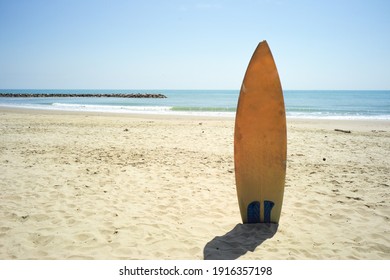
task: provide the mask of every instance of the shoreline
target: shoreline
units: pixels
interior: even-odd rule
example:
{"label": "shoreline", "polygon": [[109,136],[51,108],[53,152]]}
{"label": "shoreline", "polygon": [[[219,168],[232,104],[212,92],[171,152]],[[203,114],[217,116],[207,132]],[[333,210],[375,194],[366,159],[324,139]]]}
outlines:
{"label": "shoreline", "polygon": [[[11,109],[0,108],[0,190],[3,198],[0,207],[0,259],[202,259],[222,257],[228,259],[390,259],[390,199],[388,177],[390,173],[390,122],[367,120],[287,120],[288,140],[287,173],[284,199],[280,224],[273,236],[265,238],[261,234],[263,230],[246,229],[241,223],[235,188],[233,150],[234,118],[192,116],[101,113]],[[352,130],[350,134],[339,132],[334,129]]]}
{"label": "shoreline", "polygon": [[[60,110],[50,109],[20,108],[16,107],[0,106],[0,112],[35,114],[56,115],[80,115],[103,116],[112,116],[133,118],[158,119],[191,119],[218,120],[218,119],[225,120],[235,120],[235,113],[233,116],[217,115],[180,114],[163,114],[155,113],[111,112],[87,111]],[[319,123],[320,127],[329,129],[332,128],[334,122],[341,125],[343,127],[347,127],[349,124],[354,129],[361,131],[365,130],[369,131],[372,125],[376,126],[370,130],[380,129],[390,124],[390,120],[382,119],[339,119],[333,118],[325,119],[327,118],[292,117],[286,116],[287,123],[293,123],[311,126],[315,128],[318,124],[312,125],[313,122]],[[340,128],[342,127],[335,127],[335,129]]]}
{"label": "shoreline", "polygon": [[126,113],[120,112],[108,112],[86,111],[58,110],[52,109],[32,109],[28,108],[6,107],[0,107],[0,113],[2,112],[28,114],[54,115],[61,115],[72,116],[70,115],[79,116],[96,116],[105,117],[103,116],[112,117],[124,118],[151,119],[185,119],[218,120],[218,119],[225,120],[234,120],[235,117],[227,116],[211,116],[178,114],[158,114],[150,113],[152,114],[144,113],[134,113],[130,112]]}

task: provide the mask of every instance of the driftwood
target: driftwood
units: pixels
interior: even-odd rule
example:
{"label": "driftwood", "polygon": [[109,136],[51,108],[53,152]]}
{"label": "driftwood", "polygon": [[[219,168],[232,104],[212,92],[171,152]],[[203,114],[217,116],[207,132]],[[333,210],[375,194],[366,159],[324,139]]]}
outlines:
{"label": "driftwood", "polygon": [[346,133],[351,133],[351,131],[349,130],[335,129],[334,130],[336,131]]}

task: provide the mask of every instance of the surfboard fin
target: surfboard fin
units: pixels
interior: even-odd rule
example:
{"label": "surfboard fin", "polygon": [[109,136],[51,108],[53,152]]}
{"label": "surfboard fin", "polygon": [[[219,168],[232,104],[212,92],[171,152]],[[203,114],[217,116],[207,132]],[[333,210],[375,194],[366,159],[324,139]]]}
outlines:
{"label": "surfboard fin", "polygon": [[271,213],[273,206],[274,208],[275,203],[271,201],[266,201],[268,200],[264,201],[264,223],[270,223],[271,221]]}
{"label": "surfboard fin", "polygon": [[254,201],[250,203],[247,208],[247,215],[248,223],[260,223],[260,202],[256,201]]}

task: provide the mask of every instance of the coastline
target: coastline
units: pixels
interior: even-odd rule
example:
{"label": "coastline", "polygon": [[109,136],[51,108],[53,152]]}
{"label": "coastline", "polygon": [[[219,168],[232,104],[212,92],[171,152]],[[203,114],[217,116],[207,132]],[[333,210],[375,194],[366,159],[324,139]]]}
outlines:
{"label": "coastline", "polygon": [[[0,240],[0,259],[202,259],[207,255],[216,258],[217,254],[211,250],[215,240],[224,241],[232,238],[238,248],[243,248],[243,255],[234,255],[234,248],[224,248],[223,256],[245,259],[390,259],[390,211],[388,175],[390,171],[390,121],[372,120],[350,120],[288,119],[288,163],[284,202],[280,224],[274,236],[263,240],[252,253],[249,247],[253,242],[246,232],[236,228],[241,222],[235,193],[233,151],[234,117],[218,117],[75,112],[0,108],[1,150],[0,189],[2,193]],[[334,129],[352,130],[350,134],[335,131]]]}
{"label": "coastline", "polygon": [[[0,98],[0,107],[9,107],[26,109],[92,112],[134,114],[178,115],[224,117],[234,117],[238,98],[239,90],[95,90],[91,89],[87,90],[40,90],[27,89],[23,90],[2,90],[14,94],[20,94],[38,96],[44,95],[50,98]],[[390,91],[369,90],[365,91],[338,91],[330,90],[324,91],[308,90],[304,91],[298,90],[292,91],[286,90],[284,94],[287,118],[312,119],[355,119],[368,120],[373,119],[390,120],[389,101]],[[148,94],[156,95],[164,94],[168,99],[152,98],[145,99],[141,98],[130,99],[122,98],[99,98],[103,96],[119,96],[128,94],[130,92],[137,92],[141,95]],[[86,98],[80,96],[91,96],[92,95],[97,97]]]}

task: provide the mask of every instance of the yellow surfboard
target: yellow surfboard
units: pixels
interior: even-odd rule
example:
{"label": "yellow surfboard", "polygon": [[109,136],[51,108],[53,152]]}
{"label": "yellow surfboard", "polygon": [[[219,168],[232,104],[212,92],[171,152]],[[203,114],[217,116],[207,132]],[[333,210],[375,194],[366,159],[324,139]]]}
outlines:
{"label": "yellow surfboard", "polygon": [[249,63],[241,88],[236,115],[234,139],[234,151],[236,186],[239,206],[243,223],[279,223],[283,199],[286,169],[287,140],[285,108],[282,89],[277,69],[272,54],[266,41],[262,41],[257,47]]}

